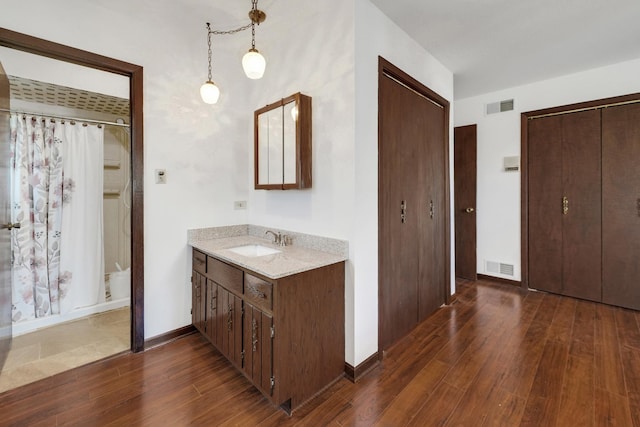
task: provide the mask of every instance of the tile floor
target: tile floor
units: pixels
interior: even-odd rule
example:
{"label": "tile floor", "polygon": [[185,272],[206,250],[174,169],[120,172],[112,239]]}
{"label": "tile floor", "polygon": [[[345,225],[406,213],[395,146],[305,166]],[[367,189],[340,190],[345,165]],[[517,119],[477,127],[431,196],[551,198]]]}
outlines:
{"label": "tile floor", "polygon": [[5,365],[0,372],[0,393],[5,391],[112,355],[130,349],[130,307],[123,308],[89,316],[85,318],[46,328],[14,338]]}

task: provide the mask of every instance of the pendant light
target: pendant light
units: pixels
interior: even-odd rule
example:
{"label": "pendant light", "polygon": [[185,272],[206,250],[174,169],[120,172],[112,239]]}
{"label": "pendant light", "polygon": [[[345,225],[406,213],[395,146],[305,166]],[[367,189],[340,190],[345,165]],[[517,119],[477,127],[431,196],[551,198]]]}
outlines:
{"label": "pendant light", "polygon": [[208,104],[216,104],[220,95],[220,90],[212,79],[212,58],[211,35],[231,35],[251,28],[252,32],[252,46],[242,59],[242,64],[244,71],[248,78],[253,79],[259,79],[263,76],[266,66],[266,60],[255,47],[255,26],[265,21],[266,17],[266,13],[258,9],[258,0],[252,0],[252,8],[248,14],[251,22],[241,27],[229,30],[212,30],[209,22],[206,24],[207,32],[208,54],[208,80],[200,87],[200,94],[204,102]]}
{"label": "pendant light", "polygon": [[208,104],[216,104],[218,100],[220,95],[220,91],[219,89],[212,80],[212,68],[211,61],[212,57],[211,40],[211,34],[210,23],[207,23],[207,31],[208,53],[208,80],[201,86],[200,90],[200,94],[203,101]]}
{"label": "pendant light", "polygon": [[249,18],[251,19],[252,39],[252,48],[242,57],[242,66],[247,77],[251,79],[258,79],[262,78],[266,67],[266,61],[263,55],[262,56],[255,47],[255,26],[256,22],[258,25],[266,19],[266,14],[263,12],[257,9],[257,0],[252,0],[252,9],[249,13]]}

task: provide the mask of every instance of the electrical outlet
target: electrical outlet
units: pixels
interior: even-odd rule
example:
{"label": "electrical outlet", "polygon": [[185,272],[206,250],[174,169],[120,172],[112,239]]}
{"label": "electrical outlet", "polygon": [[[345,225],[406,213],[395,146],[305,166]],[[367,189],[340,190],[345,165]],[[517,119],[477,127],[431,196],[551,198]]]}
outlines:
{"label": "electrical outlet", "polygon": [[247,206],[247,202],[245,201],[235,201],[234,204],[234,209],[237,210],[245,210]]}
{"label": "electrical outlet", "polygon": [[164,169],[156,169],[155,172],[155,183],[158,184],[166,184],[166,170]]}

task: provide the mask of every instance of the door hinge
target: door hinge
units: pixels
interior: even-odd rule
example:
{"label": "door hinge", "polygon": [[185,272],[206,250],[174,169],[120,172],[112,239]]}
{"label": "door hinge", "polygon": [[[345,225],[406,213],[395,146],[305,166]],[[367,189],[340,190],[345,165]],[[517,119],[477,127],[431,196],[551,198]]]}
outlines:
{"label": "door hinge", "polygon": [[270,385],[272,391],[275,387],[275,377],[273,376],[271,376],[270,381]]}
{"label": "door hinge", "polygon": [[274,338],[275,336],[275,326],[271,326],[270,329],[271,338]]}
{"label": "door hinge", "polygon": [[242,350],[240,354],[241,360],[244,360],[245,356],[245,350]]}

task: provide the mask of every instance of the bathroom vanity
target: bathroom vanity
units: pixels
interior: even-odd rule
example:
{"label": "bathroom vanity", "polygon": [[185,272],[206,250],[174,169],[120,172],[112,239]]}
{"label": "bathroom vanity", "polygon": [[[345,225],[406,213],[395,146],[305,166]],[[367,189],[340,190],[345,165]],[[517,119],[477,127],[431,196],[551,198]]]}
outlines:
{"label": "bathroom vanity", "polygon": [[255,235],[245,235],[204,239],[189,238],[193,251],[192,264],[192,320],[195,327],[272,402],[289,413],[343,375],[344,367],[344,256],[295,245],[296,237],[292,246],[277,246]]}

